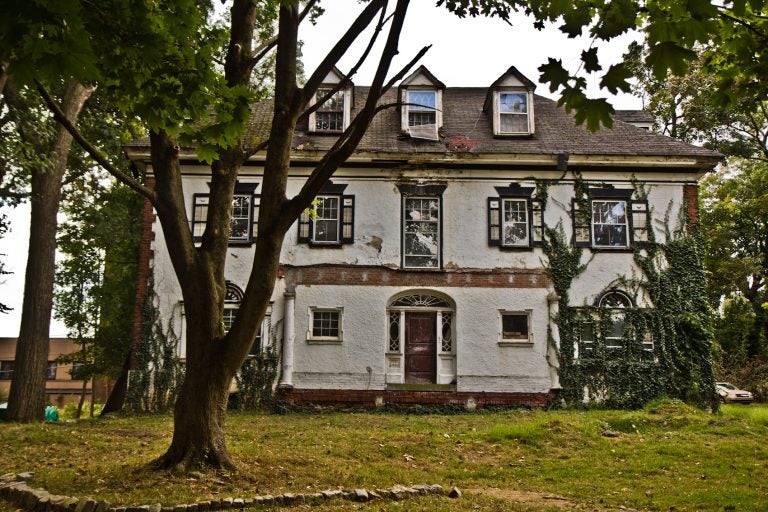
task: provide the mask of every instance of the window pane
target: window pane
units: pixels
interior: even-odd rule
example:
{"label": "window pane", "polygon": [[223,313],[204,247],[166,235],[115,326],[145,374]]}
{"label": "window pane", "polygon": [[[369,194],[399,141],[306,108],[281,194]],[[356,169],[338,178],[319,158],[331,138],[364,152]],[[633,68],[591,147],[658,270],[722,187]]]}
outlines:
{"label": "window pane", "polygon": [[319,111],[315,113],[315,130],[332,131],[336,131],[340,132],[343,131],[343,112],[321,112]]}
{"label": "window pane", "polygon": [[513,114],[500,114],[500,133],[528,133],[528,119],[527,115]]}
{"label": "window pane", "polygon": [[447,312],[443,312],[441,316],[442,318],[441,334],[442,338],[441,351],[444,352],[451,352],[453,347],[452,340],[452,317],[451,313]]}
{"label": "window pane", "polygon": [[436,91],[408,91],[407,96],[408,110],[426,110],[433,111],[436,107]]}
{"label": "window pane", "polygon": [[592,206],[592,213],[594,240],[594,245],[599,246],[628,247],[626,208],[626,201],[593,201]]}
{"label": "window pane", "polygon": [[339,327],[340,313],[337,311],[313,311],[313,322],[312,333],[313,337],[332,338],[339,338]]}
{"label": "window pane", "polygon": [[508,113],[527,114],[527,93],[500,93],[499,98],[499,113]]}
{"label": "window pane", "polygon": [[405,221],[404,230],[404,244],[405,266],[434,268],[438,267],[439,251],[439,198],[406,198],[404,204],[404,217]]}
{"label": "window pane", "polygon": [[400,311],[392,311],[389,315],[389,350],[393,352],[398,352],[400,349]]}
{"label": "window pane", "polygon": [[314,222],[314,229],[313,240],[317,242],[339,242],[340,198],[337,196],[317,196],[318,203],[316,209],[316,216]]}
{"label": "window pane", "polygon": [[503,244],[509,246],[528,246],[528,223],[527,200],[520,200],[504,199],[504,214],[503,218],[504,226],[504,235]]}
{"label": "window pane", "polygon": [[502,339],[509,340],[528,340],[528,314],[518,314],[504,313],[502,316]]}
{"label": "window pane", "polygon": [[233,199],[232,215],[230,227],[230,239],[245,240],[249,238],[250,217],[252,209],[251,204],[251,196],[247,195],[235,195]]}
{"label": "window pane", "polygon": [[222,321],[224,325],[225,332],[229,332],[230,329],[233,324],[238,311],[238,305],[225,305]]}
{"label": "window pane", "polygon": [[46,376],[47,380],[54,380],[56,379],[57,367],[57,362],[53,361],[49,361],[47,367]]}
{"label": "window pane", "polygon": [[[318,108],[317,112],[339,112],[343,111],[344,98],[344,94],[342,90],[338,91],[322,105]],[[331,92],[332,88],[319,88],[315,97],[320,100]]]}
{"label": "window pane", "polygon": [[2,361],[0,364],[0,380],[11,380],[13,374],[14,366],[14,361]]}

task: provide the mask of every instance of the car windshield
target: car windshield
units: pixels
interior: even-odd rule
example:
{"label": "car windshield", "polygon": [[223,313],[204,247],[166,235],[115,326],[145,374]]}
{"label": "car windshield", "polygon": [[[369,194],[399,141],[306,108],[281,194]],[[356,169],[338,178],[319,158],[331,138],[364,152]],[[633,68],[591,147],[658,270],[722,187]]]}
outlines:
{"label": "car windshield", "polygon": [[736,387],[729,383],[718,383],[717,385],[726,389],[733,390],[737,389],[736,388]]}

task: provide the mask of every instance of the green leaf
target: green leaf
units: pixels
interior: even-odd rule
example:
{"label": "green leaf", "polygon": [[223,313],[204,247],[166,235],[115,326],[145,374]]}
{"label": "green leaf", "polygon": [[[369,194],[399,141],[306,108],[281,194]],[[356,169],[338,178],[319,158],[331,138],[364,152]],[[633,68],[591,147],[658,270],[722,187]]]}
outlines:
{"label": "green leaf", "polygon": [[638,3],[632,0],[613,0],[605,7],[599,11],[600,21],[592,31],[594,35],[603,40],[609,40],[635,27],[640,9]]}
{"label": "green leaf", "polygon": [[540,80],[550,84],[549,88],[550,92],[556,92],[561,86],[566,87],[570,78],[570,74],[562,67],[562,61],[550,57],[547,64],[542,65],[537,69],[541,72]]}
{"label": "green leaf", "polygon": [[567,9],[563,14],[564,24],[559,27],[559,30],[566,34],[571,38],[574,38],[582,34],[582,29],[591,23],[592,19],[592,9],[587,6],[582,4],[572,9]]}
{"label": "green leaf", "polygon": [[597,52],[597,46],[590,49],[582,52],[581,59],[585,66],[585,70],[588,72],[593,72],[601,70],[602,68],[599,63]]}
{"label": "green leaf", "polygon": [[666,78],[668,70],[671,70],[674,75],[683,76],[688,69],[688,62],[696,58],[696,53],[688,48],[685,48],[672,41],[666,41],[652,46],[649,51],[646,62],[651,68],[655,77],[659,80]]}
{"label": "green leaf", "polygon": [[611,66],[601,80],[600,87],[608,89],[611,94],[617,94],[619,90],[627,93],[631,92],[631,87],[628,81],[632,76],[631,72],[624,63],[620,63]]}

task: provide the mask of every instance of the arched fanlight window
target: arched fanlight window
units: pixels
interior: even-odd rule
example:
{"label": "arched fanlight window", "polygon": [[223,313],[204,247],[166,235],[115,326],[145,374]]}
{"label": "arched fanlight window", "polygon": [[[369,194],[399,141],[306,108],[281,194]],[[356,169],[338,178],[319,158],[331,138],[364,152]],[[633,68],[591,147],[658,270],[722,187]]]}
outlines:
{"label": "arched fanlight window", "polygon": [[242,289],[230,281],[226,281],[226,289],[225,302],[236,302],[238,303],[242,301],[244,295]]}
{"label": "arched fanlight window", "polygon": [[624,292],[620,290],[609,290],[600,297],[597,304],[599,308],[616,309],[626,309],[634,307],[634,304],[631,298]]}
{"label": "arched fanlight window", "polygon": [[610,313],[610,330],[605,335],[606,348],[621,348],[625,329],[625,314],[622,310],[633,308],[634,304],[629,295],[622,291],[614,289],[606,292],[598,299],[598,307],[610,310],[615,310]]}
{"label": "arched fanlight window", "polygon": [[395,300],[391,303],[391,307],[427,307],[450,308],[452,307],[447,300],[432,295],[420,294],[414,294],[401,297]]}

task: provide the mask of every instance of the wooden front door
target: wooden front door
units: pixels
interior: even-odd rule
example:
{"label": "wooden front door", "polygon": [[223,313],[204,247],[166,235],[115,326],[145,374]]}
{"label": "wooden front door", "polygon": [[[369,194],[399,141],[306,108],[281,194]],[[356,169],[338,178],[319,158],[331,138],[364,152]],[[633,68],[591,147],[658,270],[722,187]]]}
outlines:
{"label": "wooden front door", "polygon": [[436,384],[436,313],[405,313],[405,384]]}

